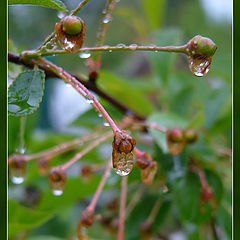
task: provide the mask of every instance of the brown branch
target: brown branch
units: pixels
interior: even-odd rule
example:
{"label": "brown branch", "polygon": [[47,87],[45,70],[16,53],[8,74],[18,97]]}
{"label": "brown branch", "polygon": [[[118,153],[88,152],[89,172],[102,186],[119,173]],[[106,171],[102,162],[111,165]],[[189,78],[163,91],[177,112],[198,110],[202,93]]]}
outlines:
{"label": "brown branch", "polygon": [[[86,81],[82,79],[77,76],[72,74],[75,78],[87,88],[92,91],[99,95],[101,97],[106,100],[125,114],[131,114],[135,117],[140,120],[144,120],[146,118],[136,113],[125,105],[113,97],[104,92],[95,85],[97,84],[90,82],[92,81]],[[28,64],[24,62],[20,55],[10,52],[8,54],[8,61],[17,64],[22,65],[30,69],[33,69],[34,65],[33,61],[29,63]],[[43,64],[39,63],[38,67],[44,71],[45,71],[46,77],[46,78],[57,77],[58,77],[54,72],[46,68]]]}

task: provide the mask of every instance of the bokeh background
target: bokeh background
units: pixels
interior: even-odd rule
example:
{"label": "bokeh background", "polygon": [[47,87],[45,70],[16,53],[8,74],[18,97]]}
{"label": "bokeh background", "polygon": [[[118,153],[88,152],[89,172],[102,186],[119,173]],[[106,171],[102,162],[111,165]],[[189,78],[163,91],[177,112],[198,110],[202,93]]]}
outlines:
{"label": "bokeh background", "polygon": [[[209,232],[209,218],[213,217],[219,239],[231,239],[231,113],[232,49],[232,2],[227,0],[134,0],[130,1],[120,0],[115,8],[106,38],[105,45],[129,44],[150,45],[182,45],[197,34],[211,38],[218,46],[210,71],[205,78],[197,78],[189,71],[186,57],[180,54],[137,52],[131,51],[103,53],[102,65],[97,82],[100,88],[117,98],[139,114],[150,117],[157,113],[176,116],[176,126],[179,116],[200,132],[200,139],[198,143],[186,150],[197,158],[203,168],[211,172],[209,175],[215,185],[218,198],[218,208],[211,211],[210,215],[200,220],[185,213],[188,211],[187,198],[185,204],[179,206],[178,201],[185,201],[186,193],[178,194],[178,199],[173,191],[163,196],[164,202],[154,228],[160,239],[178,240],[187,239],[214,239]],[[69,181],[63,197],[58,198],[51,195],[46,177],[39,176],[36,164],[30,162],[25,181],[21,186],[9,183],[10,214],[9,221],[10,239],[45,240],[74,239],[75,229],[81,212],[88,202],[102,173],[101,171],[87,183],[79,182],[79,171],[82,163],[78,163],[76,168],[69,170]],[[103,121],[77,92],[59,79],[46,79],[43,101],[38,111],[27,117],[24,152],[29,153],[36,152],[80,135],[88,134],[97,125],[104,125]],[[49,8],[30,6],[10,6],[8,15],[9,33],[9,51],[20,53],[23,49],[35,49],[53,30],[62,13]],[[150,151],[160,164],[162,173],[166,178],[171,189],[187,171],[184,161],[173,159],[163,152],[157,142],[153,147],[139,146]],[[84,46],[93,46],[96,42],[96,35],[103,8],[105,4],[104,0],[91,0],[77,15],[84,19],[87,28]],[[147,216],[156,197],[152,189],[148,189],[148,196],[142,199],[129,217],[126,224],[126,239],[140,239],[138,229],[140,224]],[[58,56],[52,56],[47,58],[70,72],[83,76],[89,74],[84,60],[77,53]],[[112,173],[110,177],[105,191],[100,200],[99,212],[104,211],[104,204],[110,199],[119,196],[119,186],[120,178]],[[19,148],[19,130],[20,118],[9,117],[9,155]],[[105,162],[111,155],[111,143],[106,143],[85,156],[83,162]],[[114,239],[114,236],[97,223],[90,231],[91,239]],[[123,114],[105,100],[99,99],[113,117],[119,120]],[[130,178],[130,189],[138,189],[141,184],[138,179],[139,171],[135,169]],[[25,68],[9,64],[9,83]],[[73,151],[53,159],[52,165],[67,161],[75,152]],[[77,0],[68,1],[64,1],[69,10],[79,5]],[[164,166],[166,160],[173,161],[174,167]],[[23,206],[34,209],[29,212]],[[27,213],[31,218],[26,221]]]}

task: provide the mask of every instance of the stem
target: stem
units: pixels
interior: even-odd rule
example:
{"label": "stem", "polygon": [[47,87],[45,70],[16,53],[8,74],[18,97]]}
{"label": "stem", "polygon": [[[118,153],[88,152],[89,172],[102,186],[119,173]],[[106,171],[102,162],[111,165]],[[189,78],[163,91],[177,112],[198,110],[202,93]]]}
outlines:
{"label": "stem", "polygon": [[167,129],[158,125],[156,122],[149,123],[145,122],[141,122],[137,123],[138,125],[147,127],[155,129],[160,131],[164,133],[168,132],[167,131]]}
{"label": "stem", "polygon": [[156,202],[147,220],[147,222],[151,225],[154,221],[155,218],[160,208],[161,204],[161,198],[159,198]]}
{"label": "stem", "polygon": [[61,166],[61,168],[63,171],[67,171],[65,170],[67,169],[76,162],[82,157],[90,151],[101,143],[106,140],[112,136],[112,132],[107,132],[109,133],[106,133],[103,137],[99,138],[86,147],[85,149],[78,153],[70,160]]}
{"label": "stem", "polygon": [[[97,44],[96,44],[99,48],[102,44],[103,45],[105,39],[109,24],[110,23],[113,10],[115,8],[117,1],[115,0],[108,0],[105,7],[103,16],[101,20],[99,28],[99,32],[97,34]],[[96,57],[96,62],[99,62],[101,58],[101,52],[99,52]],[[106,19],[109,21],[105,22],[105,20]]]}
{"label": "stem", "polygon": [[126,199],[127,189],[127,176],[123,176],[125,177],[122,177],[121,188],[120,206],[119,213],[119,222],[118,231],[117,240],[123,240],[124,238],[124,230],[125,212]]}
{"label": "stem", "polygon": [[[159,46],[141,46],[131,45],[127,46],[123,45],[119,45],[117,46],[107,46],[91,47],[87,47],[79,49],[77,52],[100,51],[127,51],[131,50],[131,51],[135,50],[144,51],[154,51],[159,52],[157,51],[170,52],[174,52],[183,53],[187,54],[186,49],[187,45],[179,46],[163,46],[165,47]],[[70,53],[65,51],[66,50],[57,50],[53,51],[49,50],[49,51],[42,53],[39,54],[42,56],[46,56],[56,54],[66,54]]]}
{"label": "stem", "polygon": [[112,119],[100,103],[90,91],[74,77],[65,71],[61,68],[52,63],[47,60],[43,58],[39,58],[38,61],[45,64],[46,66],[54,72],[61,78],[68,83],[70,83],[82,96],[86,98],[90,101],[92,102],[92,106],[102,115],[109,124],[115,134],[116,131],[120,131],[120,130]]}
{"label": "stem", "polygon": [[137,158],[141,157],[141,156],[145,153],[141,151],[136,147],[135,146],[134,150],[133,150],[136,157]]}
{"label": "stem", "polygon": [[46,38],[42,44],[37,48],[36,49],[36,50],[40,50],[43,46],[55,36],[55,31],[53,32],[48,36]]}
{"label": "stem", "polygon": [[73,149],[77,147],[82,142],[84,142],[95,138],[99,136],[99,133],[93,133],[93,134],[79,138],[63,143],[60,144],[51,148],[34,154],[28,155],[18,155],[14,154],[9,157],[9,160],[10,162],[13,157],[15,159],[19,157],[21,159],[25,161],[29,161],[34,159],[41,158],[47,156],[48,156],[51,158],[61,154],[65,152]]}
{"label": "stem", "polygon": [[20,117],[20,125],[19,140],[19,148],[18,150],[20,154],[24,154],[25,142],[24,135],[26,124],[26,117]]}
{"label": "stem", "polygon": [[90,0],[84,0],[82,1],[81,1],[77,7],[70,13],[70,16],[75,14]]}
{"label": "stem", "polygon": [[112,166],[112,163],[111,158],[107,165],[103,176],[94,195],[90,203],[86,209],[87,210],[94,212],[96,204],[98,200],[104,186],[108,176],[109,176],[110,171]]}
{"label": "stem", "polygon": [[212,235],[214,240],[218,240],[219,239],[217,233],[215,226],[215,223],[213,218],[211,218],[210,221],[210,226],[212,231]]}

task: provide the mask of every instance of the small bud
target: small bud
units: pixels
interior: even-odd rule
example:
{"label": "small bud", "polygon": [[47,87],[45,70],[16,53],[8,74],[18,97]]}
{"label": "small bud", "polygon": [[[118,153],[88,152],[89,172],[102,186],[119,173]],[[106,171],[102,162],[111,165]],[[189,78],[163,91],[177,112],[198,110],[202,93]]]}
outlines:
{"label": "small bud", "polygon": [[90,211],[86,209],[86,210],[83,211],[81,215],[80,222],[81,225],[87,227],[88,227],[92,226],[95,220],[94,213],[93,211]]}
{"label": "small bud", "polygon": [[54,195],[58,196],[62,195],[63,192],[66,184],[66,177],[65,172],[59,167],[55,167],[57,168],[53,168],[50,173],[49,180],[50,187]]}
{"label": "small bud", "polygon": [[193,129],[189,129],[185,131],[185,135],[186,143],[191,144],[195,143],[197,141],[198,137],[197,132]]}
{"label": "small bud", "polygon": [[87,164],[83,164],[81,167],[81,175],[84,181],[88,182],[91,178],[92,176],[92,171],[93,173],[92,168],[91,166]]}
{"label": "small bud", "polygon": [[152,185],[154,178],[157,172],[158,166],[157,162],[155,161],[153,161],[147,168],[143,169],[141,169],[141,179],[144,184],[148,186]]}
{"label": "small bud", "polygon": [[169,153],[173,155],[177,155],[181,153],[183,149],[185,141],[185,138],[183,130],[179,128],[175,127],[167,130],[166,136],[168,145],[168,149]]}
{"label": "small bud", "polygon": [[70,35],[76,35],[80,33],[82,29],[82,25],[81,21],[78,17],[74,16],[68,16],[64,18],[62,24],[62,30],[66,33]]}
{"label": "small bud", "polygon": [[125,133],[127,132],[121,131],[122,132],[117,131],[114,135],[114,139],[112,145],[113,149],[112,156],[113,167],[116,173],[121,176],[125,176],[129,174],[131,171],[133,167],[133,154],[132,152],[136,144],[136,143],[135,139],[130,136]]}
{"label": "small bud", "polygon": [[151,155],[146,152],[144,152],[139,156],[134,155],[136,156],[136,160],[135,165],[141,169],[144,169],[148,167],[153,161]]}
{"label": "small bud", "polygon": [[75,52],[79,50],[82,47],[85,35],[85,23],[81,18],[74,16],[67,16],[63,18],[62,18],[60,22],[56,23],[55,28],[58,40],[62,48],[68,52]]}
{"label": "small bud", "polygon": [[201,189],[201,195],[203,200],[208,201],[212,199],[213,197],[213,192],[211,187],[209,186],[206,187]]}
{"label": "small bud", "polygon": [[215,43],[209,38],[200,36],[201,35],[198,35],[194,37],[187,43],[188,47],[189,55],[192,56],[199,56],[212,57],[216,51],[217,49],[217,47]]}
{"label": "small bud", "polygon": [[24,160],[20,159],[13,158],[11,162],[10,163],[9,167],[10,173],[10,178],[12,182],[12,183],[17,184],[22,184],[20,183],[24,182],[26,171],[26,162]]}

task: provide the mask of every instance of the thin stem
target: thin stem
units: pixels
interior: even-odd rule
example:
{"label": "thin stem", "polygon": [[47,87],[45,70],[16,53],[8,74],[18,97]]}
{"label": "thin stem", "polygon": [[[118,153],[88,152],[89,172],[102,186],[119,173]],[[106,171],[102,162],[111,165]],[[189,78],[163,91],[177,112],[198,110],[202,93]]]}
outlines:
{"label": "thin stem", "polygon": [[21,160],[28,161],[39,158],[46,157],[46,156],[50,158],[49,159],[68,151],[76,148],[80,145],[79,144],[95,138],[99,137],[100,132],[94,132],[93,134],[86,136],[81,137],[67,142],[62,143],[51,148],[34,154],[28,155],[18,155],[14,154],[9,157],[9,159],[10,163],[12,159],[20,158]]}
{"label": "thin stem", "polygon": [[[91,47],[87,47],[79,49],[77,52],[81,52],[92,51],[90,52],[97,51],[121,51],[136,51],[134,50],[143,51],[150,51],[161,52],[159,51],[168,52],[174,52],[183,53],[187,54],[186,49],[187,45],[179,46],[163,46],[165,47],[159,46],[144,46],[128,45],[130,46],[122,45],[118,45],[116,46],[107,46]],[[49,50],[49,51],[42,53],[39,54],[42,56],[46,56],[56,54],[66,54],[70,53],[65,51],[66,50],[57,50],[53,51]]]}
{"label": "thin stem", "polygon": [[136,157],[137,158],[141,157],[141,156],[145,153],[141,151],[136,147],[135,146],[134,150],[133,150]]}
{"label": "thin stem", "polygon": [[77,7],[69,14],[72,15],[73,15],[77,13],[89,0],[85,0],[81,1]]}
{"label": "thin stem", "polygon": [[[97,34],[97,42],[96,46],[101,47],[99,46],[103,45],[105,39],[109,24],[110,23],[113,10],[115,8],[117,1],[115,0],[108,0],[105,7],[103,16],[100,23],[99,30]],[[101,52],[99,52],[96,57],[96,62],[99,62],[101,58]]]}
{"label": "thin stem", "polygon": [[108,176],[109,176],[110,171],[112,166],[112,163],[111,158],[107,165],[103,176],[102,177],[102,178],[94,195],[91,201],[86,210],[94,212],[96,204],[98,200],[104,186]]}
{"label": "thin stem", "polygon": [[20,154],[24,154],[25,148],[25,142],[24,135],[26,124],[26,117],[20,117],[20,124],[19,139],[19,148],[18,150]]}
{"label": "thin stem", "polygon": [[164,133],[168,132],[167,131],[167,129],[158,125],[158,124],[154,122],[150,123],[144,122],[138,122],[140,123],[136,123],[139,125],[155,129],[160,131]]}
{"label": "thin stem", "polygon": [[53,32],[48,36],[46,38],[42,44],[37,48],[36,49],[36,50],[40,50],[43,46],[55,36],[55,31]]}
{"label": "thin stem", "polygon": [[119,213],[119,222],[118,231],[117,240],[123,240],[124,238],[124,231],[125,213],[126,202],[127,186],[127,176],[123,176],[125,177],[122,177],[121,188],[120,206]]}
{"label": "thin stem", "polygon": [[156,202],[150,213],[150,214],[147,219],[147,222],[151,225],[153,223],[156,216],[160,208],[161,204],[161,198],[159,198]]}
{"label": "thin stem", "polygon": [[101,143],[106,140],[112,136],[112,132],[107,132],[109,133],[106,133],[103,137],[99,138],[98,139],[94,141],[83,150],[75,155],[73,158],[61,166],[61,169],[64,171],[68,170],[67,169],[81,158],[90,151]]}
{"label": "thin stem", "polygon": [[61,68],[52,63],[47,60],[43,58],[39,58],[41,59],[38,59],[38,62],[44,63],[46,66],[54,72],[61,78],[68,83],[69,83],[84,97],[89,101],[92,105],[105,119],[108,122],[114,133],[117,131],[121,131],[120,130],[112,119],[100,103],[90,91],[74,77],[65,71]]}

